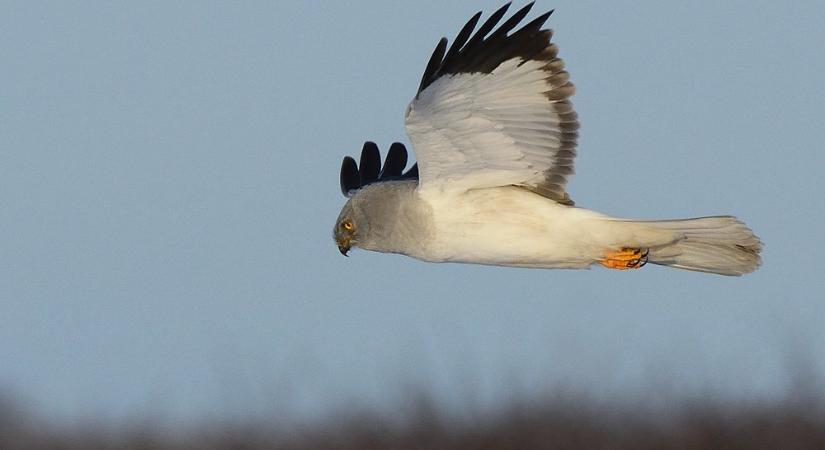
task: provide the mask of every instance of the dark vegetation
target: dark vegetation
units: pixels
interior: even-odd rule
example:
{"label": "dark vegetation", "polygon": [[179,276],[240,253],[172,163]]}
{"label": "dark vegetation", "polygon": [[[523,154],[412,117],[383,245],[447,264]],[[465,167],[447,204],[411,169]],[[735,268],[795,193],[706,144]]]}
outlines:
{"label": "dark vegetation", "polygon": [[434,403],[425,398],[412,399],[396,416],[343,409],[318,422],[299,425],[269,423],[265,420],[243,423],[204,423],[187,430],[171,430],[165,424],[141,421],[141,425],[121,426],[92,420],[85,425],[61,426],[40,420],[10,402],[0,400],[0,449],[346,449],[605,449],[825,449],[825,403],[820,392],[808,391],[805,395],[795,394],[781,401],[726,402],[684,400],[657,407],[598,402],[585,399],[546,398],[542,400],[514,402],[497,410],[457,417],[440,414]]}

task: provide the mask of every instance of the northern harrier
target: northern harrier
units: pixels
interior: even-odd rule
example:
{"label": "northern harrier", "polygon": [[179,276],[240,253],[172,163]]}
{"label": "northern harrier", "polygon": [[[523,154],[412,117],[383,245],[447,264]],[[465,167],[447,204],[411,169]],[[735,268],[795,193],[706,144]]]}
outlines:
{"label": "northern harrier", "polygon": [[417,164],[404,173],[408,153],[401,143],[392,144],[382,167],[378,147],[370,141],[363,146],[359,166],[352,157],[345,157],[341,169],[341,189],[348,198],[334,226],[334,239],[344,256],[352,246],[380,252],[398,253],[433,262],[455,262],[536,268],[586,268],[594,264],[617,270],[641,268],[648,262],[677,268],[735,276],[751,272],[760,265],[761,241],[741,222],[731,215],[677,220],[645,221],[621,219],[574,206],[564,186],[573,169],[579,124],[570,99],[574,91],[549,29],[541,29],[552,10],[516,29],[532,7],[532,2],[500,24],[510,4],[498,9],[474,32],[482,13],[476,13],[460,31],[449,48],[447,39],[440,39],[427,65],[417,93],[405,112],[406,129],[417,155]]}

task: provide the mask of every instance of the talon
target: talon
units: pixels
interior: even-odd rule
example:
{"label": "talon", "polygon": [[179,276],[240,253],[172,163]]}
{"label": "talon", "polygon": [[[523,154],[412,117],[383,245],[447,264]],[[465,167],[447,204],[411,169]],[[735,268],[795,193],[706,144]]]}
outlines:
{"label": "talon", "polygon": [[619,251],[609,251],[605,253],[605,257],[598,262],[604,267],[617,270],[639,269],[648,263],[649,249],[633,248],[624,248]]}
{"label": "talon", "polygon": [[649,249],[645,249],[642,255],[640,264],[639,264],[637,268],[640,268],[645,266],[648,262],[649,253]]}

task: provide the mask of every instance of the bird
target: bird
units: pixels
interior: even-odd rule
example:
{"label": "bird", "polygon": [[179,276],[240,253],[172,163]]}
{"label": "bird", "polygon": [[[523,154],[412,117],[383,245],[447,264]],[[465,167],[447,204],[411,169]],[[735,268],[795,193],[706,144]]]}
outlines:
{"label": "bird", "polygon": [[477,12],[459,31],[449,47],[447,38],[439,40],[427,63],[417,92],[404,113],[406,131],[417,160],[406,172],[408,153],[404,143],[392,143],[382,164],[380,150],[373,141],[364,143],[358,163],[351,156],[344,157],[340,172],[340,187],[347,200],[334,224],[333,237],[340,252],[346,256],[353,247],[370,251],[401,254],[429,262],[449,262],[526,268],[585,269],[595,265],[624,272],[650,264],[737,277],[755,270],[761,265],[762,242],[741,220],[728,215],[669,220],[641,220],[618,218],[577,206],[566,190],[566,183],[573,173],[580,122],[570,100],[575,90],[550,29],[543,28],[552,10],[519,27],[532,8],[532,1],[502,22],[511,4],[505,4],[477,27],[483,13]]}

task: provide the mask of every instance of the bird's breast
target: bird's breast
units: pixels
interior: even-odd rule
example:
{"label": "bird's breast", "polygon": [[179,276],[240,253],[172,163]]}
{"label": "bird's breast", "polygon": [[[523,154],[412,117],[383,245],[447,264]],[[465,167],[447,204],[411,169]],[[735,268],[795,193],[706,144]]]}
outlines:
{"label": "bird's breast", "polygon": [[555,255],[566,257],[577,251],[572,243],[578,240],[576,227],[577,215],[570,212],[575,209],[557,203],[521,188],[513,187],[502,187],[467,191],[461,195],[445,196],[430,202],[433,221],[433,236],[428,247],[429,260],[442,261],[470,262],[488,264],[527,265],[553,259]]}

